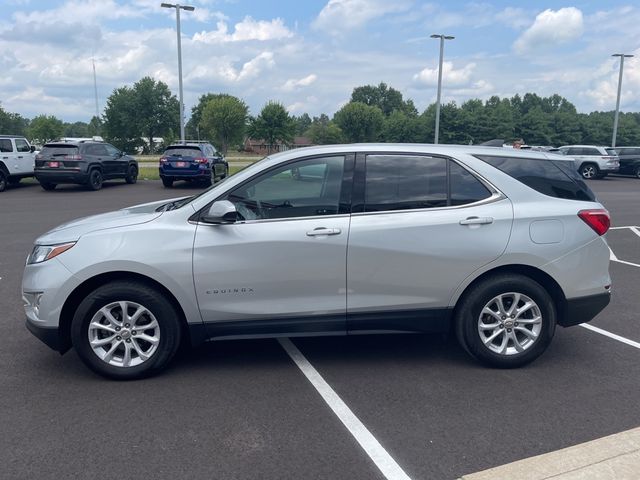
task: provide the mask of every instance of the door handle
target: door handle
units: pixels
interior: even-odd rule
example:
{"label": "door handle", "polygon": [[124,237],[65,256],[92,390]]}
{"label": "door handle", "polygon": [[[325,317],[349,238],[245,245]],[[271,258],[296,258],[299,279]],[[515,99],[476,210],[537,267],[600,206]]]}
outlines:
{"label": "door handle", "polygon": [[22,159],[23,157],[24,156],[19,156],[16,158]]}
{"label": "door handle", "polygon": [[468,217],[468,218],[459,222],[460,225],[478,225],[489,224],[493,223],[494,219],[491,217],[481,217],[471,216],[473,217]]}
{"label": "door handle", "polygon": [[341,229],[337,228],[331,228],[319,227],[307,232],[306,235],[309,236],[320,236],[333,235],[337,235],[341,233]]}

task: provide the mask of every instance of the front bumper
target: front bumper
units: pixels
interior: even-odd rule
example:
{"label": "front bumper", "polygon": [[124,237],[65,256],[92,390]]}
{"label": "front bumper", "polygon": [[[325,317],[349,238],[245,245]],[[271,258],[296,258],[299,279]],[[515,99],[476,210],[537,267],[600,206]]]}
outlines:
{"label": "front bumper", "polygon": [[27,316],[26,323],[27,329],[35,336],[49,347],[61,353],[65,352],[67,348],[63,349],[58,327],[44,327],[35,323]]}
{"label": "front bumper", "polygon": [[610,303],[611,295],[610,291],[603,293],[570,299],[567,300],[566,309],[564,313],[558,321],[558,324],[564,327],[567,327],[590,321]]}

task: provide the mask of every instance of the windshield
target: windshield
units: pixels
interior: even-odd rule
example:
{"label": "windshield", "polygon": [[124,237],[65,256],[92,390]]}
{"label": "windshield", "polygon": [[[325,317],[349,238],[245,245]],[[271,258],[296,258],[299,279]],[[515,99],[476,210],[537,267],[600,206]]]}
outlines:
{"label": "windshield", "polygon": [[[171,202],[162,205],[155,210],[158,211],[164,211],[173,210],[184,206],[199,198],[204,195],[213,190],[217,188],[230,178],[230,176],[228,176],[196,195]],[[269,158],[270,157],[264,157],[256,162],[248,165],[235,172],[236,174],[249,168],[255,167],[260,163]]]}

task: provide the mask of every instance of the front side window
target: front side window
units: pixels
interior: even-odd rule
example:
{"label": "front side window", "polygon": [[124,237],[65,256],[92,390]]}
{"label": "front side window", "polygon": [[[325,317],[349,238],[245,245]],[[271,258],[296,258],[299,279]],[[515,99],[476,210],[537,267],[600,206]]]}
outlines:
{"label": "front side window", "polygon": [[30,147],[28,143],[23,139],[17,138],[19,139],[15,139],[16,148],[18,152],[30,152]]}
{"label": "front side window", "polygon": [[232,202],[243,220],[257,220],[331,215],[339,213],[345,160],[344,156],[327,157],[304,160],[282,166],[268,172],[238,187],[227,195],[226,199]]}
{"label": "front side window", "polygon": [[116,148],[113,146],[109,144],[105,144],[104,146],[106,149],[108,153],[108,155],[113,156],[120,156],[120,151]]}
{"label": "front side window", "polygon": [[12,143],[10,139],[0,139],[0,152],[6,153],[11,152],[13,152],[13,148]]}

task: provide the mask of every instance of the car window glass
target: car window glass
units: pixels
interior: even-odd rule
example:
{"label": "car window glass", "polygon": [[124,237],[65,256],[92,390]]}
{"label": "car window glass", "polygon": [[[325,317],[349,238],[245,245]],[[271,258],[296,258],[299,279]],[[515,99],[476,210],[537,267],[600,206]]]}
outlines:
{"label": "car window glass", "polygon": [[112,156],[120,155],[120,151],[116,148],[109,144],[105,144],[104,147],[109,155]]}
{"label": "car window glass", "polygon": [[565,199],[584,201],[595,201],[595,196],[586,184],[576,175],[574,163],[561,160],[534,159],[528,158],[487,156],[479,155],[478,158],[493,166],[533,189],[548,196]]}
{"label": "car window glass", "polygon": [[197,147],[181,147],[171,148],[172,147],[165,149],[164,156],[170,156],[191,157],[195,158],[201,156],[201,150]]}
{"label": "car window glass", "polygon": [[600,151],[598,149],[594,148],[583,148],[583,155],[589,155],[593,156],[602,155]]}
{"label": "car window glass", "polygon": [[345,158],[343,155],[305,160],[282,166],[240,186],[227,195],[226,199],[234,203],[242,219],[246,220],[286,218],[338,214]]}
{"label": "car window glass", "polygon": [[15,139],[16,148],[17,152],[30,152],[30,147],[27,142],[23,139],[17,138],[19,139]]}
{"label": "car window glass", "polygon": [[582,149],[580,148],[572,147],[574,148],[569,148],[566,152],[567,155],[582,155]]}
{"label": "car window glass", "polygon": [[491,192],[473,175],[468,171],[456,163],[451,160],[449,173],[450,189],[450,204],[455,206],[468,204],[483,200],[491,196]]}
{"label": "car window glass", "polygon": [[6,153],[9,152],[13,152],[13,148],[12,143],[10,139],[0,139],[0,152]]}
{"label": "car window glass", "polygon": [[365,212],[429,208],[447,206],[447,184],[446,159],[420,156],[390,155],[370,155],[366,157],[365,190]]}

